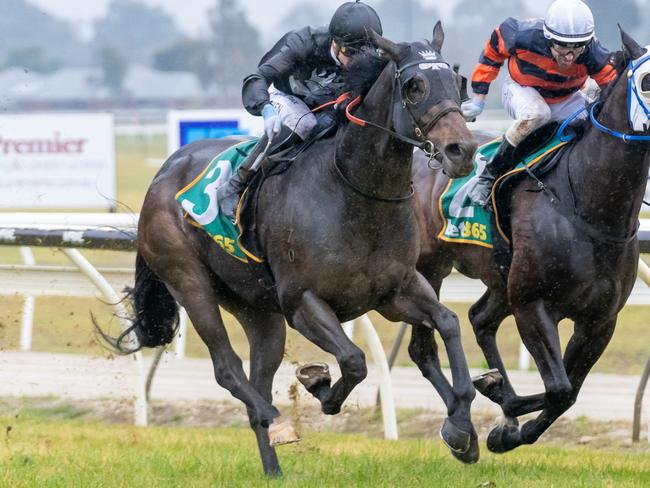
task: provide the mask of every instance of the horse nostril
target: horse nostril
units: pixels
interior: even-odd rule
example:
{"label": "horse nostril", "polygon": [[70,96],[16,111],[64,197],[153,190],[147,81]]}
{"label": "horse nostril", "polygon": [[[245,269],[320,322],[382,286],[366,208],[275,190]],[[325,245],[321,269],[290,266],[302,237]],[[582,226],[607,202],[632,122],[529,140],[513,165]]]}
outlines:
{"label": "horse nostril", "polygon": [[462,159],[464,151],[461,145],[456,143],[446,145],[444,150],[445,154],[449,159],[454,160]]}
{"label": "horse nostril", "polygon": [[450,159],[454,161],[461,161],[472,157],[476,150],[478,146],[474,143],[454,143],[446,145],[444,151],[446,156]]}

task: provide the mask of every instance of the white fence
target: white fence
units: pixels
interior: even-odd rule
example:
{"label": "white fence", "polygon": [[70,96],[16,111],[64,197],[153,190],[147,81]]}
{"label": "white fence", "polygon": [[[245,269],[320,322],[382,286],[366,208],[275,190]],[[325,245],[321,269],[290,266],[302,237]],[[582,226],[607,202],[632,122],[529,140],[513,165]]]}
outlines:
{"label": "white fence", "polygon": [[[33,325],[34,300],[36,296],[48,295],[61,296],[94,296],[99,292],[104,299],[114,307],[117,317],[126,317],[127,313],[115,289],[120,289],[133,282],[134,270],[113,268],[97,269],[90,264],[76,247],[96,247],[97,239],[93,240],[95,235],[118,235],[120,249],[125,249],[122,237],[133,240],[137,226],[137,216],[121,214],[0,214],[0,245],[20,245],[27,241],[32,245],[42,245],[59,247],[75,266],[37,266],[29,248],[20,247],[25,265],[0,265],[0,295],[23,295],[25,299],[21,332],[21,349],[30,350]],[[369,318],[364,316],[344,325],[350,336],[355,325],[365,337],[372,357],[380,375],[379,390],[386,439],[398,439],[395,408],[389,366],[380,340]],[[147,425],[147,393],[162,351],[161,347],[157,352],[149,376],[145,375],[141,352],[136,353],[135,420],[136,425]],[[188,315],[181,309],[181,322],[176,344],[176,357],[184,356]],[[123,318],[123,328],[129,327]],[[111,248],[110,242],[104,248]]]}
{"label": "white fence", "polygon": [[[96,296],[98,292],[108,303],[113,304],[117,317],[126,317],[126,312],[115,289],[120,289],[133,282],[133,270],[126,268],[95,269],[75,247],[94,247],[93,233],[118,234],[118,238],[133,241],[137,227],[137,216],[126,214],[56,214],[17,213],[13,214],[0,214],[0,244],[21,245],[21,238],[34,238],[34,230],[48,233],[48,240],[44,245],[59,247],[75,266],[44,266],[36,264],[28,248],[20,248],[25,265],[0,265],[0,295],[21,295],[25,297],[21,335],[21,349],[29,350],[31,346],[32,325],[35,297],[45,295],[70,296]],[[343,324],[350,337],[355,323],[359,327],[369,346],[372,358],[380,373],[380,390],[382,411],[386,438],[397,439],[397,428],[389,367],[382,345],[372,324],[366,315],[354,322]],[[445,280],[441,292],[442,303],[475,301],[485,290],[485,286],[477,280],[470,280],[456,273]],[[141,354],[135,353],[135,424],[147,425],[147,384],[151,381],[153,370],[147,382]],[[641,260],[639,266],[639,278],[628,301],[630,305],[650,303],[650,268]],[[187,323],[187,316],[182,310],[180,331],[176,344],[176,357],[184,357]],[[650,243],[650,220],[643,220],[640,230],[645,249]],[[529,369],[529,356],[522,343],[520,351],[519,369]],[[126,249],[121,242],[119,249]]]}

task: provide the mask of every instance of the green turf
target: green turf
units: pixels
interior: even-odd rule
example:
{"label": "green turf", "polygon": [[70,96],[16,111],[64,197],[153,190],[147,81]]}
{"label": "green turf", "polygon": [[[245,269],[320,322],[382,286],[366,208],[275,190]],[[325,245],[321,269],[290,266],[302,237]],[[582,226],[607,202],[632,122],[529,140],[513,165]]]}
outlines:
{"label": "green turf", "polygon": [[15,417],[2,417],[3,441],[0,445],[0,487],[130,487],[134,486],[187,487],[227,486],[232,487],[268,486],[297,487],[421,487],[425,486],[446,487],[641,487],[650,485],[650,456],[641,453],[546,446],[525,447],[503,456],[487,453],[483,443],[481,462],[467,467],[454,460],[438,439],[387,441],[362,436],[305,432],[301,443],[278,448],[279,458],[284,471],[283,478],[270,481],[263,477],[253,435],[248,429],[211,428],[150,427],[146,429],[122,425],[109,425],[46,417],[25,412]]}

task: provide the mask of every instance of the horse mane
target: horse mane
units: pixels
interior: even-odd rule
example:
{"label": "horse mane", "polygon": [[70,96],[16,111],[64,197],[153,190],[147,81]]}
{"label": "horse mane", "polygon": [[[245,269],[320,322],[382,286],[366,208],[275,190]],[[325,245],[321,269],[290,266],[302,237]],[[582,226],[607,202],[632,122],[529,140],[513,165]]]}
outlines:
{"label": "horse mane", "polygon": [[360,53],[351,59],[348,69],[343,72],[343,76],[344,90],[350,92],[354,98],[359,95],[363,97],[368,92],[380,75],[388,63],[388,60],[375,51],[368,50]]}
{"label": "horse mane", "polygon": [[611,82],[608,86],[603,89],[600,96],[600,101],[605,101],[609,97],[621,75],[624,73],[630,61],[630,55],[624,50],[611,53],[610,60],[617,74],[617,78]]}

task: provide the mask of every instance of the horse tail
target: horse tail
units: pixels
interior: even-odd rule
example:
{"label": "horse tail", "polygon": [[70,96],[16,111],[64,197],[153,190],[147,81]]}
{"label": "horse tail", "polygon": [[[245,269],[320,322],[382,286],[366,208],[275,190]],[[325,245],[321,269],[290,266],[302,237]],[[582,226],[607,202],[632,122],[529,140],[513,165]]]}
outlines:
{"label": "horse tail", "polygon": [[[93,318],[94,325],[104,344],[115,353],[121,355],[127,355],[138,351],[143,347],[155,347],[169,344],[177,333],[179,322],[178,305],[166,286],[149,267],[139,252],[136,257],[135,284],[133,288],[126,288],[127,294],[125,298],[130,300],[133,308],[133,316],[127,318],[132,324],[116,338],[111,337],[104,333]],[[128,339],[132,331],[136,334],[137,344],[130,343]]]}

